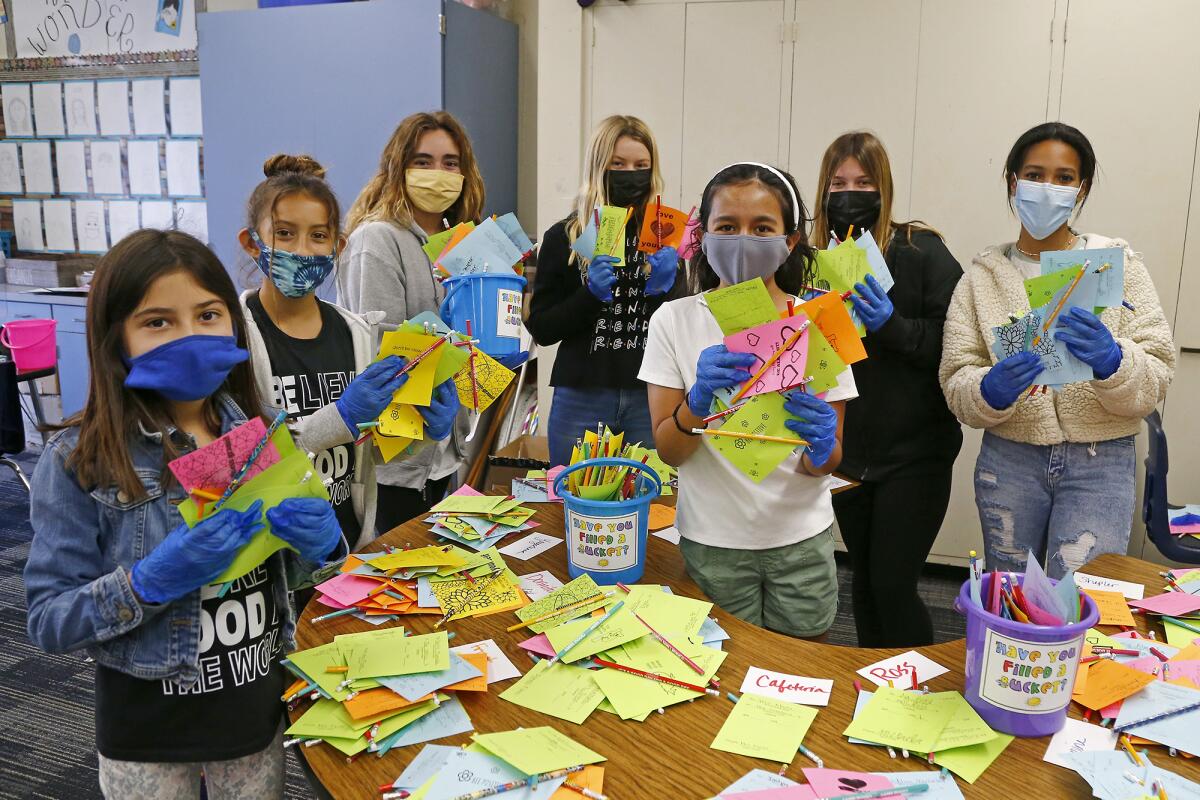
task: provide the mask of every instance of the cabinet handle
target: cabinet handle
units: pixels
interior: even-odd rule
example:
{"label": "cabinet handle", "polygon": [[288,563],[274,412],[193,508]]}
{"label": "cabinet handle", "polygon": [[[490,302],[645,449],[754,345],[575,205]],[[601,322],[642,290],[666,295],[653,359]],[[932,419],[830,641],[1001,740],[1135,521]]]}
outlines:
{"label": "cabinet handle", "polygon": [[1190,354],[1200,354],[1200,348],[1192,347],[1181,347],[1181,353]]}

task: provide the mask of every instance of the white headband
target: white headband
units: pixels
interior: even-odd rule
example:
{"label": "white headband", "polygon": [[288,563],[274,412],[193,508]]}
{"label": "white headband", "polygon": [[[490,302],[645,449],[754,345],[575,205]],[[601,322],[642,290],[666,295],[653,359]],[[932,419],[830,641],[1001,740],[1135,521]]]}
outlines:
{"label": "white headband", "polygon": [[742,161],[744,162],[735,162],[728,165],[720,170],[723,171],[732,167],[742,165],[747,165],[759,167],[767,170],[774,174],[787,188],[793,202],[793,223],[795,228],[799,230],[800,224],[800,204],[795,190],[792,185],[779,170],[766,164],[758,162]]}

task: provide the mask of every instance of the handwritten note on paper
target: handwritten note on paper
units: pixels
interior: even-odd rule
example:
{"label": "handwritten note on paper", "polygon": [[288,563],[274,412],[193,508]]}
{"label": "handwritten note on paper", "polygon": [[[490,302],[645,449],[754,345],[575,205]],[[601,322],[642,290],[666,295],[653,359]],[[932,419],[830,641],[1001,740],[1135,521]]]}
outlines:
{"label": "handwritten note on paper", "polygon": [[1136,626],[1135,621],[1123,595],[1118,592],[1085,589],[1084,592],[1094,600],[1100,612],[1099,625]]}
{"label": "handwritten note on paper", "polygon": [[550,666],[548,661],[540,661],[519,681],[504,691],[499,697],[512,703],[579,724],[583,723],[604,697],[588,670],[561,663]]}
{"label": "handwritten note on paper", "polygon": [[955,691],[923,694],[885,687],[878,688],[864,708],[855,717],[845,730],[844,734],[871,742],[924,752],[932,751],[944,729],[956,712]]}
{"label": "handwritten note on paper", "polygon": [[719,750],[786,763],[792,760],[817,713],[816,709],[753,694],[743,695],[733,708],[710,747]]}
{"label": "handwritten note on paper", "polygon": [[618,258],[614,266],[623,266],[625,262],[624,257],[625,225],[627,217],[627,209],[623,207],[611,206],[602,206],[600,213],[600,223],[594,247],[594,255],[610,255]]}
{"label": "handwritten note on paper", "polygon": [[606,760],[603,756],[576,742],[552,727],[526,728],[497,733],[473,735],[472,739],[490,752],[529,776],[577,765],[591,764]]}
{"label": "handwritten note on paper", "polygon": [[934,763],[945,767],[969,783],[973,783],[1007,747],[1015,738],[1008,734],[997,734],[994,738],[979,744],[943,750],[934,754]]}
{"label": "handwritten note on paper", "polygon": [[[177,458],[168,464],[169,469],[187,492],[197,488],[205,488],[223,491],[246,462],[254,449],[266,434],[266,427],[261,417],[256,417],[231,430],[206,446]],[[279,461],[280,454],[273,440],[264,449],[243,479],[248,481]]]}
{"label": "handwritten note on paper", "polygon": [[1074,582],[1079,589],[1119,592],[1129,599],[1142,599],[1145,587],[1141,584],[1102,577],[1080,572],[1074,572]]}
{"label": "handwritten note on paper", "polygon": [[[648,629],[639,622],[627,608],[622,608],[568,651],[561,660],[574,663],[579,660],[634,640],[649,634]],[[555,652],[561,652],[596,622],[590,618],[585,618],[557,626],[545,632]]]}
{"label": "handwritten note on paper", "polygon": [[584,574],[543,598],[517,611],[516,616],[523,621],[537,619],[551,612],[569,607],[580,601],[596,598],[595,600],[540,622],[535,622],[527,627],[532,633],[542,633],[565,622],[582,616],[604,605],[608,599],[589,575]]}
{"label": "handwritten note on paper", "polygon": [[1154,676],[1105,658],[1091,664],[1089,669],[1086,690],[1073,698],[1087,708],[1097,711],[1104,708],[1137,692],[1154,680]]}
{"label": "handwritten note on paper", "polygon": [[[769,392],[777,392],[799,385],[806,376],[804,372],[808,356],[808,330],[803,331],[798,340],[791,342],[792,338],[807,320],[803,315],[777,319],[772,322],[725,337],[724,342],[729,351],[737,353],[748,353],[755,357],[755,362],[748,370],[752,376],[751,381],[743,396],[752,396]],[[755,381],[754,377],[786,344],[788,349],[772,361],[770,368]]]}
{"label": "handwritten note on paper", "polygon": [[1112,751],[1118,744],[1118,735],[1116,731],[1080,720],[1068,718],[1063,728],[1052,736],[1043,758],[1044,761],[1064,767],[1071,768],[1065,756],[1070,753],[1094,751]]}
{"label": "handwritten note on paper", "polygon": [[741,685],[741,692],[771,697],[793,703],[815,706],[826,706],[830,702],[833,685],[833,680],[811,678],[775,672],[751,666],[748,671]]}
{"label": "handwritten note on paper", "polygon": [[[749,439],[715,436],[706,438],[705,444],[723,455],[739,470],[756,483],[760,482],[783,463],[797,449],[798,445]],[[775,436],[797,441],[797,435],[785,426],[785,422],[792,417],[784,410],[785,398],[779,392],[753,396],[747,401],[721,425],[721,429],[735,432]]]}
{"label": "handwritten note on paper", "polygon": [[723,288],[712,290],[704,294],[704,301],[724,335],[728,336],[779,319],[779,314],[761,278],[755,279]]}
{"label": "handwritten note on paper", "polygon": [[1124,248],[1090,248],[1083,250],[1057,251],[1043,251],[1040,256],[1042,275],[1056,274],[1069,269],[1078,270],[1086,261],[1090,261],[1089,275],[1082,280],[1095,280],[1097,284],[1095,306],[1095,313],[1104,308],[1120,305],[1124,297]]}
{"label": "handwritten note on paper", "polygon": [[379,634],[366,640],[349,637],[334,637],[345,656],[348,669],[347,678],[355,679],[405,675],[416,673],[446,670],[450,665],[447,635],[446,631],[416,636],[404,636],[403,629],[390,629],[373,633]]}
{"label": "handwritten note on paper", "polygon": [[548,571],[542,571],[524,575],[518,576],[521,588],[532,601],[537,601],[563,586],[561,581]]}
{"label": "handwritten note on paper", "polygon": [[934,678],[947,672],[948,670],[920,653],[912,650],[902,654],[885,659],[858,670],[858,674],[882,687],[887,687],[890,681],[902,688],[911,685],[913,671],[917,673],[917,684],[923,684]]}
{"label": "handwritten note on paper", "polygon": [[[392,403],[396,404],[403,403],[422,406],[430,405],[434,385],[433,380],[441,354],[441,350],[451,345],[443,344],[407,372],[407,380],[393,396]],[[396,355],[411,360],[426,350],[437,341],[437,337],[398,331],[387,331],[383,333],[376,361],[390,355]]]}
{"label": "handwritten note on paper", "polygon": [[687,215],[678,209],[650,202],[645,207],[642,226],[639,235],[638,250],[647,253],[653,253],[664,247],[681,247],[686,227]]}
{"label": "handwritten note on paper", "polygon": [[500,549],[500,552],[508,556],[523,560],[527,560],[561,543],[562,539],[547,535],[539,532],[535,532]]}
{"label": "handwritten note on paper", "polygon": [[378,680],[380,684],[409,701],[413,702],[435,691],[459,682],[483,676],[483,672],[470,663],[461,655],[449,653],[449,665],[446,669],[402,675],[379,676]]}
{"label": "handwritten note on paper", "polygon": [[[804,768],[801,772],[817,797],[828,798],[848,794],[893,788],[893,782],[877,774],[822,768]],[[898,800],[901,796],[895,794],[894,798]]]}
{"label": "handwritten note on paper", "polygon": [[512,273],[512,267],[521,260],[522,254],[495,221],[489,218],[478,225],[448,252],[443,254],[439,260],[440,265],[452,275],[478,274],[487,272],[494,273]]}
{"label": "handwritten note on paper", "polygon": [[496,218],[495,223],[501,229],[511,242],[522,255],[530,252],[533,248],[533,244],[523,229],[514,212],[510,212]]}
{"label": "handwritten note on paper", "polygon": [[451,651],[462,655],[468,655],[474,653],[484,653],[487,658],[487,683],[492,683],[511,679],[520,676],[520,672],[499,647],[494,640],[488,639],[451,648]]}
{"label": "handwritten note on paper", "polygon": [[852,240],[846,240],[840,246],[830,249],[816,251],[816,276],[814,282],[816,288],[841,294],[847,291],[854,291],[854,284],[863,282],[871,271],[866,252],[855,245]]}

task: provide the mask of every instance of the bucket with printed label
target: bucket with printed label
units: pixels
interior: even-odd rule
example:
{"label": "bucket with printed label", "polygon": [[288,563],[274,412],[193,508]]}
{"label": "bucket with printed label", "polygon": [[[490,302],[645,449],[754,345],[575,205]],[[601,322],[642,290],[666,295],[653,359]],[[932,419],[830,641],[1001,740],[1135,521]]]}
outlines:
{"label": "bucket with printed label", "polygon": [[[617,458],[601,458],[581,461],[563,470],[555,479],[554,491],[563,500],[568,573],[572,579],[587,573],[599,585],[636,582],[642,577],[645,567],[650,503],[660,495],[661,481],[653,469],[634,460]],[[575,482],[571,476],[582,473]],[[631,488],[622,493],[622,486]]]}
{"label": "bucket with printed label", "polygon": [[[1059,626],[1022,623],[993,614],[971,601],[969,580],[962,585],[954,607],[966,616],[965,698],[987,724],[995,730],[1022,737],[1044,737],[1058,732],[1064,725],[1087,630],[1098,623],[1099,611],[1093,599],[1082,592],[1084,606],[1080,622]],[[987,599],[994,573],[985,573],[982,579],[981,596]]]}
{"label": "bucket with printed label", "polygon": [[521,343],[523,290],[526,284],[525,278],[515,274],[479,273],[453,276],[443,280],[446,293],[440,308],[440,318],[454,330],[465,333],[470,320],[471,337],[479,340],[479,348],[489,355],[495,357],[518,353]]}
{"label": "bucket with printed label", "polygon": [[0,329],[0,344],[9,349],[18,373],[23,373],[53,368],[57,360],[56,331],[56,321],[52,319],[29,319],[6,322]]}

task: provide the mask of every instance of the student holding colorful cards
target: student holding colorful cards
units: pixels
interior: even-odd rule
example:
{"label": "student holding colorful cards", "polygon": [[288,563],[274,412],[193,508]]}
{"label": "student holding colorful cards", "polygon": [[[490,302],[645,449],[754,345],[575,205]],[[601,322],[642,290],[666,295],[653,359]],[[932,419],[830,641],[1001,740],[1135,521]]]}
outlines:
{"label": "student holding colorful cards", "polygon": [[[986,430],[975,470],[975,486],[988,570],[1022,571],[1027,550],[1044,560],[1048,576],[1058,578],[1103,553],[1126,552],[1134,508],[1135,461],[1134,440],[1143,419],[1163,399],[1174,371],[1175,347],[1154,286],[1140,255],[1123,240],[1075,232],[1068,223],[1093,189],[1097,157],[1082,131],[1060,122],[1038,124],[1018,137],[1003,167],[1009,200],[1022,224],[1018,241],[988,248],[976,257],[957,288],[946,316],[940,382],[951,409],[963,423]],[[1077,272],[1038,309],[1027,339],[1002,359],[990,345],[1030,307],[1029,280],[1043,275],[1042,264],[1054,261],[1056,251],[1079,251]],[[1049,391],[1032,386],[1069,357],[1079,360],[1086,376]],[[1101,297],[1098,288],[1106,270],[1121,280],[1110,279],[1112,297]],[[1081,285],[1090,288],[1090,298],[1081,290],[1082,305],[1072,303],[1072,292]]]}
{"label": "student holding colorful cards", "polygon": [[815,213],[814,236],[844,238],[851,229],[860,247],[881,249],[894,285],[886,291],[873,275],[855,287],[851,300],[867,331],[864,342],[868,357],[854,366],[859,398],[847,406],[842,460],[839,471],[862,482],[860,486],[834,495],[833,504],[853,570],[853,604],[859,647],[904,647],[933,644],[932,620],[918,592],[918,578],[948,508],[953,464],[963,441],[959,424],[949,410],[937,382],[946,309],[963,271],[937,232],[918,222],[898,222],[892,218],[893,186],[889,159],[881,141],[868,131],[843,133],[827,149],[820,164],[819,191],[823,200]]}
{"label": "student holding colorful cards", "polygon": [[215,441],[261,408],[236,291],[223,265],[206,246],[185,233],[144,229],[122,239],[98,264],[90,291],[86,329],[92,379],[85,408],[50,439],[34,473],[30,517],[34,535],[25,572],[30,639],[55,654],[84,649],[95,661],[96,730],[100,784],[106,798],[198,797],[202,770],[211,797],[283,797],[282,694],[285,683],[279,654],[293,647],[294,621],[287,590],[322,580],[347,552],[336,515],[326,499],[290,496],[265,512],[273,534],[291,545],[232,583],[223,597],[213,584],[263,524],[261,499],[242,512],[227,508],[211,511],[189,529],[179,510],[188,495],[167,469],[169,461]]}
{"label": "student holding colorful cards", "polygon": [[[812,280],[814,255],[804,232],[805,210],[791,176],[758,163],[736,163],[719,171],[706,186],[700,207],[701,252],[695,264],[701,294],[669,302],[654,314],[639,378],[646,382],[658,451],[665,462],[679,467],[679,497],[676,524],[682,537],[680,547],[690,575],[712,600],[729,612],[752,623],[798,637],[823,637],[836,613],[837,591],[832,528],[834,518],[828,477],[841,460],[842,421],[847,400],[857,396],[852,369],[843,366],[822,399],[796,388],[777,396],[778,414],[786,418],[784,433],[802,440],[804,447],[786,446],[770,473],[753,478],[718,449],[722,436],[699,435],[716,405],[713,399],[750,381],[756,357],[748,352],[730,352],[723,342],[723,329],[707,299],[719,288],[748,287],[758,278],[765,284],[766,322],[778,321]],[[748,438],[740,443],[751,448],[758,443]]]}
{"label": "student holding colorful cards", "polygon": [[[422,248],[432,234],[466,221],[478,222],[484,203],[484,186],[466,130],[448,111],[411,114],[400,123],[383,150],[379,171],[364,188],[349,211],[346,228],[349,236],[336,275],[339,304],[359,314],[382,310],[385,322],[395,325],[426,311],[437,312],[445,292],[435,277],[431,261]],[[443,496],[451,478],[465,461],[465,441],[469,428],[467,414],[460,414],[450,437],[410,458],[377,467],[378,497],[376,527],[381,534],[427,510]]]}
{"label": "student holding colorful cards", "polygon": [[[551,227],[543,236],[527,328],[540,346],[561,343],[550,380],[555,388],[548,425],[550,458],[553,464],[568,464],[573,446],[585,429],[592,430],[601,422],[629,443],[650,443],[653,436],[645,390],[637,374],[642,359],[650,317],[665,300],[683,290],[677,248],[669,245],[639,248],[639,235],[648,203],[654,209],[662,186],[657,146],[645,122],[632,116],[612,116],[602,121],[592,135],[584,161],[587,173],[571,215]],[[615,222],[611,250],[603,239],[596,245],[602,217],[615,213],[624,217]],[[665,223],[656,230],[664,236],[683,230],[684,224]]]}

